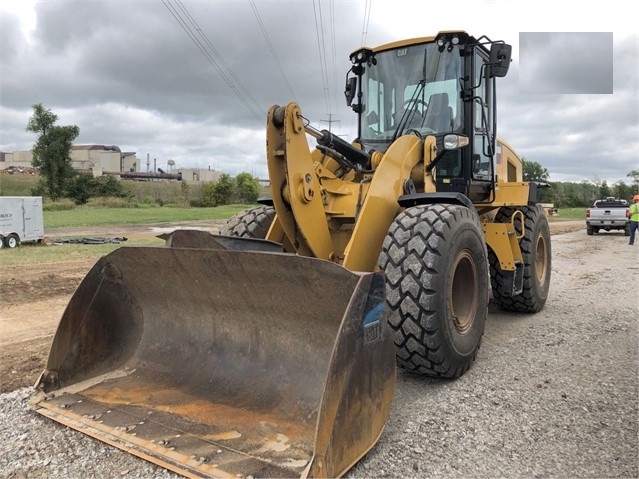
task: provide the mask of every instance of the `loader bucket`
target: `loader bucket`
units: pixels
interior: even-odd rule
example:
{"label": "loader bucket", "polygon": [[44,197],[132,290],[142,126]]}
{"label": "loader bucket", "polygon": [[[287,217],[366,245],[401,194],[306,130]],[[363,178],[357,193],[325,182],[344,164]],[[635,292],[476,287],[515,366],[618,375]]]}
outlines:
{"label": "loader bucket", "polygon": [[195,248],[216,249],[227,249],[247,251],[259,251],[282,252],[283,249],[281,244],[262,239],[224,236],[211,234],[205,231],[186,229],[181,229],[168,233],[164,233],[157,236],[164,240],[167,247]]}
{"label": "loader bucket", "polygon": [[81,283],[64,312],[54,338],[45,371],[41,375],[29,407],[43,415],[188,477],[339,477],[372,448],[380,436],[391,405],[395,384],[395,349],[384,316],[384,283],[382,273],[355,274],[331,262],[279,253],[187,248],[143,248],[125,247],[100,259]]}

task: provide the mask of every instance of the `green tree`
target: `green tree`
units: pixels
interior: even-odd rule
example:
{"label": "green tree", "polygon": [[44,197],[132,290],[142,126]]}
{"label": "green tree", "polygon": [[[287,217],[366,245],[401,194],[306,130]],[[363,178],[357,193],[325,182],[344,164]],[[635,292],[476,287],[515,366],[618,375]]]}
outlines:
{"label": "green tree", "polygon": [[212,207],[229,204],[231,202],[234,191],[235,183],[228,174],[222,174],[217,182],[207,182],[202,185],[202,207]]}
{"label": "green tree", "polygon": [[530,181],[547,182],[550,175],[547,169],[543,167],[540,163],[526,160],[525,157],[522,157],[523,171],[523,177],[524,181]]}
{"label": "green tree", "polygon": [[202,207],[211,207],[215,206],[215,182],[206,182],[202,184],[202,194],[201,192],[202,197],[201,204]]}
{"label": "green tree", "polygon": [[93,179],[93,188],[91,192],[91,196],[112,197],[132,197],[132,193],[126,190],[116,176],[110,175],[104,175]]}
{"label": "green tree", "polygon": [[599,187],[599,197],[601,198],[605,198],[611,196],[611,190],[606,180],[603,180],[600,186]]}
{"label": "green tree", "polygon": [[65,195],[73,200],[77,205],[86,204],[93,195],[96,184],[95,179],[89,174],[80,173],[67,180],[65,186]]}
{"label": "green tree", "polygon": [[627,175],[627,177],[632,178],[633,188],[633,193],[635,194],[639,194],[639,169],[635,169],[630,171]]}
{"label": "green tree", "polygon": [[234,188],[235,184],[230,175],[226,174],[222,174],[219,179],[215,185],[213,193],[214,202],[214,206],[225,205],[230,203],[234,192]]}
{"label": "green tree", "polygon": [[257,201],[259,194],[259,180],[248,173],[242,172],[235,177],[235,198],[237,202],[251,204]]}
{"label": "green tree", "polygon": [[30,118],[27,127],[28,131],[39,135],[32,150],[33,154],[32,165],[40,169],[40,173],[43,178],[46,194],[55,201],[64,195],[66,184],[75,174],[71,164],[70,152],[74,141],[79,134],[79,129],[76,125],[60,126],[55,124],[58,118],[51,110],[46,109],[40,104],[34,104],[33,109],[33,114]]}
{"label": "green tree", "polygon": [[67,181],[65,191],[65,195],[73,200],[77,204],[86,204],[91,197],[118,197],[122,198],[133,196],[130,192],[125,189],[115,176],[107,175],[99,177],[93,177],[92,175],[84,173],[79,173]]}
{"label": "green tree", "polygon": [[632,187],[621,180],[618,180],[614,185],[614,196],[619,197],[617,198],[623,199],[630,200],[633,195],[632,192]]}

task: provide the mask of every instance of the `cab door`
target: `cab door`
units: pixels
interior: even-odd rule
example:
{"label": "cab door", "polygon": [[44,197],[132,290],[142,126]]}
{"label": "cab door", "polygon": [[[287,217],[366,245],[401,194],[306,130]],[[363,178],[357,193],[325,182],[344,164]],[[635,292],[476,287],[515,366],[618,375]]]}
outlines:
{"label": "cab door", "polygon": [[494,182],[494,159],[495,153],[493,149],[494,141],[494,124],[495,116],[494,87],[495,79],[489,77],[487,65],[489,57],[482,47],[476,46],[472,56],[472,72],[473,84],[478,86],[474,89],[474,95],[472,101],[472,149],[470,167],[469,197],[474,203],[489,201],[493,194]]}

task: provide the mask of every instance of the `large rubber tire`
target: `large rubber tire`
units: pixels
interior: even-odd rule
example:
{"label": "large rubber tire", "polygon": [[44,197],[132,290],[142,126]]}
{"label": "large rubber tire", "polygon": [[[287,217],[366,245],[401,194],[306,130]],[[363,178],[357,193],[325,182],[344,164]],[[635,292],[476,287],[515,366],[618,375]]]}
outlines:
{"label": "large rubber tire", "polygon": [[237,214],[230,218],[220,230],[220,235],[257,239],[265,239],[275,216],[275,211],[273,207],[262,205],[244,211]]}
{"label": "large rubber tire", "polygon": [[4,243],[4,236],[2,235],[0,235],[0,249],[1,249],[5,246]]}
{"label": "large rubber tire", "polygon": [[589,226],[587,226],[587,235],[593,235],[593,227]]}
{"label": "large rubber tire", "polygon": [[487,250],[479,218],[475,211],[459,205],[434,204],[410,207],[399,214],[389,229],[384,241],[379,263],[386,276],[386,298],[389,308],[388,321],[394,333],[398,366],[410,372],[431,376],[454,378],[461,376],[469,369],[477,354],[483,334],[489,298]]}
{"label": "large rubber tire", "polygon": [[624,236],[630,236],[630,224],[628,223],[624,228]]}
{"label": "large rubber tire", "polygon": [[[540,205],[530,207],[508,208],[500,208],[495,218],[495,222],[509,223],[515,210],[520,210],[524,216],[524,234],[519,243],[524,263],[523,270],[523,288],[522,293],[515,296],[507,296],[502,293],[502,288],[505,278],[500,268],[496,255],[490,250],[488,255],[489,259],[492,292],[494,301],[503,309],[509,311],[528,313],[534,313],[543,309],[548,296],[551,274],[551,245],[549,225],[545,213]],[[521,215],[515,217],[514,225],[517,232],[522,232]]]}
{"label": "large rubber tire", "polygon": [[19,237],[14,233],[13,233],[9,235],[4,239],[5,246],[9,248],[15,248],[20,244]]}

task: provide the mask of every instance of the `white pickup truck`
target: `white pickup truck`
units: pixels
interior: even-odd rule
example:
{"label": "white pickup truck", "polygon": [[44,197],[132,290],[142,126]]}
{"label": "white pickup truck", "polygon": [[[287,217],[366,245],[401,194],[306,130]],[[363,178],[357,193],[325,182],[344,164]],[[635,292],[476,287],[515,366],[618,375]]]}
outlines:
{"label": "white pickup truck", "polygon": [[593,205],[586,210],[586,220],[587,234],[599,233],[602,229],[606,231],[617,230],[624,230],[626,236],[630,235],[629,212],[629,204],[626,200],[609,197],[605,199],[595,201]]}

